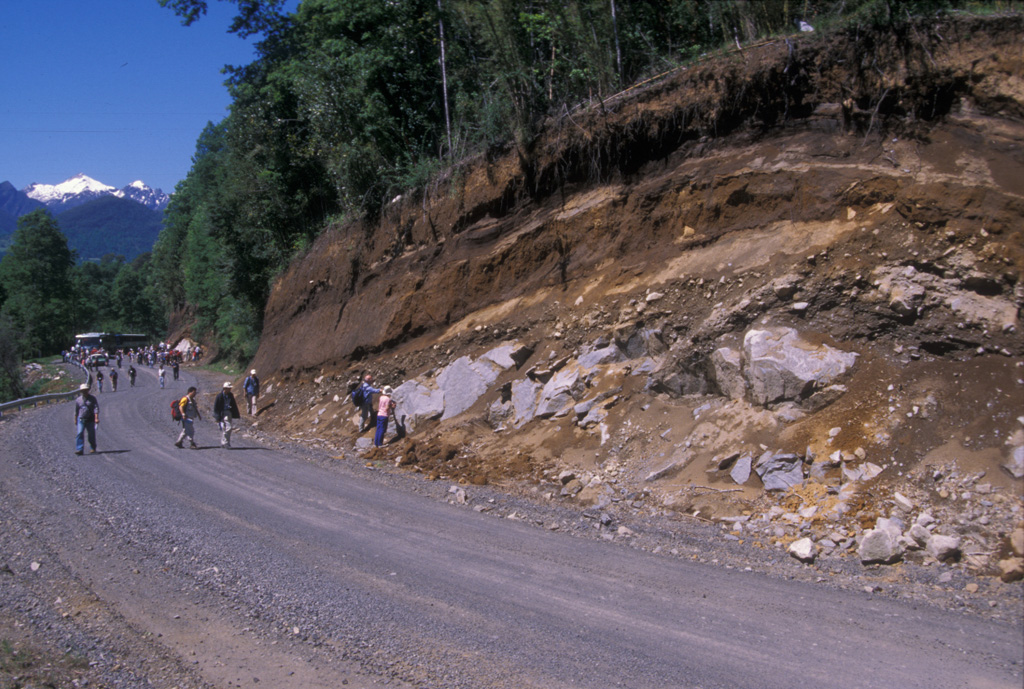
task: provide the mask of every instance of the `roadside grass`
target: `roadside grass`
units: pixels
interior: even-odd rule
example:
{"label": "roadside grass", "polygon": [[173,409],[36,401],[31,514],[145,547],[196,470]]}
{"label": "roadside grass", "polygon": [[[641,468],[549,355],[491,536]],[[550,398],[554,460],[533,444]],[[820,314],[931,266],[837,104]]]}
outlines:
{"label": "roadside grass", "polygon": [[212,373],[219,375],[225,375],[231,378],[238,377],[243,373],[244,369],[243,365],[236,362],[212,362],[194,367],[199,370]]}
{"label": "roadside grass", "polygon": [[84,657],[74,654],[58,654],[37,648],[21,646],[6,639],[0,639],[0,689],[27,689],[31,687],[69,687],[76,686],[77,679],[89,668],[89,663]]}
{"label": "roadside grass", "polygon": [[70,392],[80,383],[70,372],[62,367],[60,357],[45,357],[24,362],[25,365],[38,365],[40,369],[24,370],[23,379],[27,397],[53,393]]}

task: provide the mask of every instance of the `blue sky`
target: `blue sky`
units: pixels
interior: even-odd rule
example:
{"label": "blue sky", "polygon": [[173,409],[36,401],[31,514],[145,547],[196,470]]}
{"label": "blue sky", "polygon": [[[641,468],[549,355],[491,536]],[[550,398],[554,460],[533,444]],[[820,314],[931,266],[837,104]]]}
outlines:
{"label": "blue sky", "polygon": [[161,8],[156,0],[15,0],[4,3],[0,25],[0,174],[0,181],[9,181],[19,190],[32,183],[57,184],[80,172],[118,189],[138,179],[169,194],[188,172],[198,136],[208,122],[223,120],[230,102],[224,83],[223,65],[246,65],[254,59],[253,42],[226,32],[236,7],[228,2],[211,0],[208,14],[187,28],[170,9]]}

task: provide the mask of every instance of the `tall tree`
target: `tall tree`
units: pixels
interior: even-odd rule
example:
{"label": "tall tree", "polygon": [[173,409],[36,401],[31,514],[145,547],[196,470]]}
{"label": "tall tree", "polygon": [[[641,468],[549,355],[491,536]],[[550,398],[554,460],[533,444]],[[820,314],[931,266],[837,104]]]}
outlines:
{"label": "tall tree", "polygon": [[21,333],[22,351],[30,356],[54,353],[69,345],[72,335],[72,285],[69,275],[74,262],[74,255],[56,221],[42,208],[19,218],[11,247],[0,263],[0,283],[6,296],[2,311],[10,318],[14,328]]}

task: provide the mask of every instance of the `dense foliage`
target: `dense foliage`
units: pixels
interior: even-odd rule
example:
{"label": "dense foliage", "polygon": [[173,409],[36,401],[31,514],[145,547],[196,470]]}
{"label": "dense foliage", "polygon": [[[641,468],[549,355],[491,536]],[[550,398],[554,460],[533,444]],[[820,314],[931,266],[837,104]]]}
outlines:
{"label": "dense foliage", "polygon": [[[154,278],[168,310],[190,309],[200,335],[218,337],[221,353],[244,359],[252,353],[271,279],[296,252],[302,250],[329,220],[351,213],[375,214],[394,194],[423,185],[437,169],[488,147],[514,145],[528,157],[535,130],[544,118],[606,97],[643,78],[662,72],[708,51],[795,30],[802,19],[821,29],[836,22],[887,23],[961,3],[953,0],[443,0],[303,0],[294,15],[282,15],[283,0],[233,0],[239,11],[231,31],[261,37],[255,63],[228,69],[232,109],[225,121],[210,125],[199,140],[191,172],[177,190],[167,213],[166,226],[154,252]],[[190,24],[206,12],[206,0],[158,0]]]}
{"label": "dense foliage", "polygon": [[54,354],[71,346],[75,334],[84,330],[145,333],[157,336],[163,333],[166,321],[153,292],[149,254],[142,254],[129,264],[122,256],[107,254],[99,261],[78,262],[58,224],[46,210],[40,209],[20,217],[9,249],[0,262],[0,399],[16,396],[21,389],[18,372],[21,358]]}

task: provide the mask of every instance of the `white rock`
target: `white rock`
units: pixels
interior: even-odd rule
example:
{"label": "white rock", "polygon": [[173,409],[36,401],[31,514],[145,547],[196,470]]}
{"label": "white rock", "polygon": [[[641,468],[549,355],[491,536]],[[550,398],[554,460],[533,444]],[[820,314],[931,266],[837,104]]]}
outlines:
{"label": "white rock", "polygon": [[928,540],[926,546],[928,553],[940,561],[955,559],[960,556],[960,540],[956,537],[934,534]]}
{"label": "white rock", "polygon": [[914,509],[914,503],[908,498],[904,496],[901,493],[897,492],[894,495],[894,500],[898,506],[905,510],[909,511]]}
{"label": "white rock", "polygon": [[816,546],[810,538],[802,538],[790,544],[788,551],[791,556],[803,562],[808,563],[813,562],[816,557]]}

